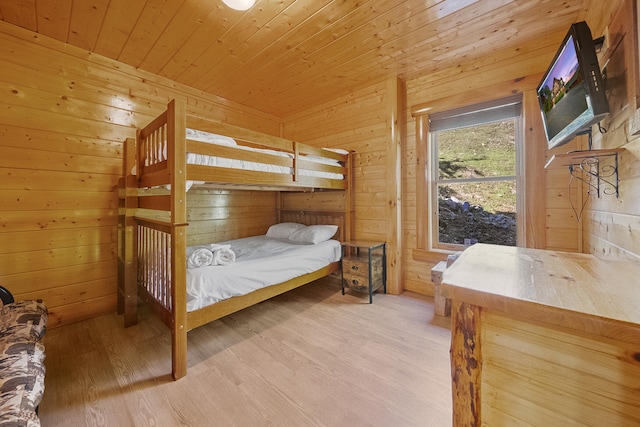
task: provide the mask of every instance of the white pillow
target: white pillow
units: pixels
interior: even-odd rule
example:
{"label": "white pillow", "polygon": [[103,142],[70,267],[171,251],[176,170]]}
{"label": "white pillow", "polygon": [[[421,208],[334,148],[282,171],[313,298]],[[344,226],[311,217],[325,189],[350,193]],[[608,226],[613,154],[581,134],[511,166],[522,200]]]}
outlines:
{"label": "white pillow", "polygon": [[281,223],[270,226],[266,234],[267,237],[286,239],[294,232],[298,230],[304,229],[306,226],[302,224],[290,222],[284,222],[286,223]]}
{"label": "white pillow", "polygon": [[288,238],[291,241],[301,243],[309,243],[316,244],[330,239],[336,233],[338,228],[337,225],[311,225],[296,231],[291,234]]}
{"label": "white pillow", "polygon": [[302,158],[305,160],[317,163],[329,165],[341,166],[341,164],[339,160],[329,158],[321,157],[313,155],[307,155]]}
{"label": "white pillow", "polygon": [[186,138],[202,142],[218,145],[233,146],[237,146],[237,142],[232,138],[225,136],[208,132],[187,128],[186,131]]}
{"label": "white pillow", "polygon": [[323,149],[327,150],[332,151],[336,153],[343,154],[345,155],[349,153],[349,151],[347,150],[336,148],[328,148],[326,147]]}

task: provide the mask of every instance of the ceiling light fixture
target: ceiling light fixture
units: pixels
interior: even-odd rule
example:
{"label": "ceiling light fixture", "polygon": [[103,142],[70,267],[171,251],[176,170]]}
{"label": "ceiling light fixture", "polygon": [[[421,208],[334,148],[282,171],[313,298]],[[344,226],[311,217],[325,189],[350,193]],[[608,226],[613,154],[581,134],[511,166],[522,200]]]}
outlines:
{"label": "ceiling light fixture", "polygon": [[233,9],[242,11],[247,10],[252,7],[255,3],[255,0],[222,0],[227,6]]}

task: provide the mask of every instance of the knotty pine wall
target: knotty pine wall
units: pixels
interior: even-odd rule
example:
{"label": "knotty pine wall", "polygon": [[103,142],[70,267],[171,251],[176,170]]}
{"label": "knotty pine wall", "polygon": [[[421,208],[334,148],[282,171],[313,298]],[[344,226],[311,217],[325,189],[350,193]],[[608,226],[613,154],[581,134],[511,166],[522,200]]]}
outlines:
{"label": "knotty pine wall", "polygon": [[[581,221],[584,210],[584,190],[581,182],[575,179],[571,179],[567,168],[560,163],[553,163],[544,170],[545,188],[545,198],[544,203],[546,219],[545,236],[545,249],[574,252],[582,252],[582,226]],[[560,147],[555,148],[547,153],[547,159],[554,154],[561,154],[571,150],[581,149],[582,143],[586,137],[580,136],[569,143]]]}
{"label": "knotty pine wall", "polygon": [[268,227],[276,222],[276,207],[277,197],[275,192],[269,191],[219,190],[215,189],[193,188],[187,192],[187,215],[189,224],[187,236],[187,245],[195,245],[228,240],[263,234],[267,231]]}
{"label": "knotty pine wall", "polygon": [[[398,222],[400,218],[400,186],[397,178],[400,174],[400,135],[395,118],[399,112],[398,101],[401,97],[401,88],[395,78],[372,86],[283,119],[283,137],[291,139],[297,139],[316,146],[341,148],[356,151],[354,169],[355,190],[354,237],[358,240],[377,242],[387,242],[388,270],[387,291],[396,294],[402,292],[401,265],[400,257],[401,245]],[[300,195],[290,194],[285,199],[285,207],[297,209],[310,209],[319,204],[336,204],[341,207],[341,194],[310,194]]]}
{"label": "knotty pine wall", "polygon": [[619,158],[619,197],[604,195],[599,198],[589,196],[582,219],[582,241],[583,251],[605,257],[620,257],[640,260],[640,70],[638,36],[640,18],[636,0],[621,0],[618,9],[611,9],[611,19],[608,23],[608,39],[605,43],[604,61],[607,65],[607,92],[611,111],[610,117],[603,122],[607,132],[603,134],[596,132],[594,136],[594,148],[624,148]]}
{"label": "knotty pine wall", "polygon": [[[164,109],[171,98],[186,99],[188,111],[275,135],[280,133],[279,121],[270,116],[194,90],[8,24],[0,21],[0,85],[3,95],[0,99],[0,270],[0,283],[10,289],[18,299],[43,298],[50,309],[50,323],[52,327],[116,311],[117,197],[116,186],[121,170],[122,143],[126,137],[134,137],[136,126],[144,124]],[[220,192],[213,203],[203,192],[189,194],[191,222],[200,231],[205,230],[212,238],[232,238],[266,231],[267,225],[275,221],[275,195],[258,195],[248,192]],[[250,207],[258,203],[261,213],[256,215]]]}
{"label": "knotty pine wall", "polygon": [[[526,239],[523,244],[529,247],[632,256],[637,256],[640,239],[639,197],[640,189],[637,139],[628,140],[627,133],[615,128],[629,128],[629,115],[619,114],[611,122],[612,131],[594,145],[609,148],[623,146],[627,149],[621,159],[621,190],[626,189],[620,199],[611,198],[591,199],[578,221],[569,198],[578,211],[586,198],[584,186],[574,181],[569,192],[569,171],[555,168],[545,170],[541,167],[552,154],[585,147],[587,137],[580,137],[564,147],[551,151],[539,148],[545,143],[535,95],[535,88],[565,34],[545,34],[541,27],[540,39],[529,45],[520,46],[515,50],[497,52],[489,58],[452,69],[438,70],[426,76],[407,81],[407,107],[410,112],[414,106],[427,107],[444,105],[449,108],[501,97],[513,93],[524,94],[526,207],[524,219],[526,223]],[[404,288],[427,294],[433,293],[428,269],[437,261],[445,258],[446,254],[422,250],[417,238],[419,208],[415,205],[418,164],[425,160],[416,146],[416,119],[407,113],[406,141],[403,167],[405,208],[404,213]],[[622,25],[615,17],[619,10],[633,4],[633,0],[622,0],[595,5],[586,12],[583,19],[587,21],[596,37],[608,31],[612,36]],[[624,52],[637,52],[638,46],[628,46]],[[633,17],[634,13],[627,12],[620,15]]]}

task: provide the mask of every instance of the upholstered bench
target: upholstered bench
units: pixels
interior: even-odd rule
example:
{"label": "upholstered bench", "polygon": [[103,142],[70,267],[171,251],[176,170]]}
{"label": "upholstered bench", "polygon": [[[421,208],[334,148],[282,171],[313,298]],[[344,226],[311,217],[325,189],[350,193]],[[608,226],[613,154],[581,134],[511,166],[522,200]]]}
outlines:
{"label": "upholstered bench", "polygon": [[42,339],[45,334],[48,317],[47,308],[41,300],[31,300],[14,302],[10,293],[4,288],[0,286],[0,298],[3,304],[0,308],[0,426],[8,425],[15,426],[40,426],[40,421],[37,414],[37,408],[44,394],[45,365],[44,367],[45,351]]}

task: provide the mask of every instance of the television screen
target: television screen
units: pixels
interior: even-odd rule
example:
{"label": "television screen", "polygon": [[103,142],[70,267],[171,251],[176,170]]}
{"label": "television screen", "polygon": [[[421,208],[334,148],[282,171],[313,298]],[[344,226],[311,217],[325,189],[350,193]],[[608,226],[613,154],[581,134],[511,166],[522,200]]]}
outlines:
{"label": "television screen", "polygon": [[585,22],[580,22],[572,25],[537,89],[538,97],[549,148],[557,147],[570,141],[577,134],[585,130],[605,117],[609,110],[600,70],[597,59],[594,42],[589,28]]}

